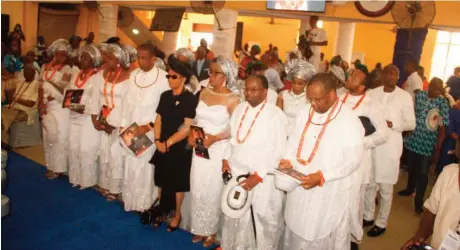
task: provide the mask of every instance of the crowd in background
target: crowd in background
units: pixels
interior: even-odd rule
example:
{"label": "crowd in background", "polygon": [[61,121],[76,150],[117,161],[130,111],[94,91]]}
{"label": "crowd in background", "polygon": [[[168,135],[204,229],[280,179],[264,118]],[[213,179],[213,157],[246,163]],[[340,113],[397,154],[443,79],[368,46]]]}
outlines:
{"label": "crowd in background", "polygon": [[[21,43],[25,38],[20,27],[16,27],[2,47],[2,140],[8,144],[9,129],[14,123],[41,124],[48,179],[55,179],[67,172],[70,184],[81,189],[96,187],[108,201],[121,200],[126,211],[136,211],[142,214],[142,221],[158,227],[163,223],[168,223],[167,231],[175,231],[188,217],[190,224],[186,228],[194,234],[192,241],[210,247],[220,233],[223,249],[280,249],[356,249],[362,239],[363,227],[372,226],[367,235],[375,238],[385,233],[393,197],[393,187],[398,178],[400,165],[407,165],[408,177],[407,188],[397,193],[402,196],[414,196],[414,212],[423,213],[420,230],[402,248],[423,242],[433,233],[432,245],[439,248],[447,231],[460,227],[459,193],[455,178],[458,174],[457,157],[460,123],[460,68],[456,68],[446,85],[440,78],[426,79],[424,69],[413,60],[406,61],[404,70],[410,75],[401,88],[396,85],[400,69],[390,64],[384,67],[379,62],[371,72],[359,59],[349,64],[339,54],[327,60],[317,47],[327,45],[326,34],[317,28],[313,17],[312,28],[284,62],[273,44],[263,54],[261,46],[245,44],[239,53],[235,52],[238,63],[213,53],[204,38],[195,52],[183,47],[167,56],[154,44],[147,42],[135,48],[121,43],[117,36],[95,46],[93,32],[84,39],[78,36],[55,41],[48,46],[43,37],[38,37],[35,51],[21,52]],[[230,172],[234,175],[249,173],[242,187],[253,195],[254,214],[246,213],[235,219],[221,210],[221,196],[225,186],[222,180],[222,172]],[[305,175],[299,187],[292,192],[276,188],[271,170],[279,167],[295,169]],[[209,160],[196,155],[198,137],[189,131],[191,124],[203,128],[205,135],[201,142],[209,151]],[[431,164],[436,164],[436,174],[440,176],[429,199],[424,201]],[[68,90],[84,90],[73,106],[64,106]],[[123,145],[120,134],[131,132],[129,145]],[[374,216],[376,193],[380,193],[380,211]],[[11,123],[4,123],[3,114],[13,114]],[[153,145],[143,145],[140,137],[147,137]]]}

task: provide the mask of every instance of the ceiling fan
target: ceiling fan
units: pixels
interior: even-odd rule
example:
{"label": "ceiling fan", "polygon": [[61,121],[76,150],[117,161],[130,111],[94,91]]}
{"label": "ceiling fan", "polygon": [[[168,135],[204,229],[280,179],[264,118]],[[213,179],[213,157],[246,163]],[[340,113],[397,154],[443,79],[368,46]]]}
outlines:
{"label": "ceiling fan", "polygon": [[199,13],[207,15],[209,14],[213,14],[217,22],[219,31],[220,30],[222,30],[231,29],[235,27],[227,28],[223,28],[221,25],[219,18],[217,17],[217,13],[224,7],[225,3],[225,1],[216,1],[212,0],[206,1],[200,0],[202,1],[197,1],[191,0],[190,3],[193,10]]}

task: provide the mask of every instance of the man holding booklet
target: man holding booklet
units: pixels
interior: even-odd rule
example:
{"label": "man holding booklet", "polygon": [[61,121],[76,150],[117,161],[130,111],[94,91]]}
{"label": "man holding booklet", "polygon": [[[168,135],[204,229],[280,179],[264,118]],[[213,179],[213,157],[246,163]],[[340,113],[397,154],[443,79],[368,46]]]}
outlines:
{"label": "man holding booklet", "polygon": [[[130,80],[130,84],[122,102],[122,115],[121,126],[126,129],[134,123],[139,125],[136,129],[137,136],[145,135],[150,136],[151,141],[154,141],[152,127],[156,117],[156,110],[162,93],[169,89],[169,85],[167,80],[165,71],[155,66],[156,58],[156,48],[151,44],[148,43],[138,46],[138,60],[140,68],[131,72]],[[137,211],[141,212],[150,208],[157,194],[155,190],[153,176],[154,168],[149,162],[156,148],[153,145],[138,157],[130,150],[125,150],[124,171],[124,177],[122,193],[125,211]]]}
{"label": "man holding booklet", "polygon": [[285,213],[286,228],[284,242],[284,249],[350,249],[349,211],[351,190],[351,173],[356,170],[360,162],[363,150],[364,130],[359,118],[337,98],[335,87],[336,79],[330,74],[321,73],[314,76],[307,85],[307,96],[309,103],[304,107],[304,111],[299,112],[294,131],[289,138],[284,159],[280,163],[280,168],[293,168],[305,175],[301,179],[300,185],[287,194]]}
{"label": "man holding booklet", "polygon": [[267,102],[268,80],[263,76],[252,76],[247,79],[245,89],[245,97],[246,101],[238,105],[233,112],[230,122],[231,137],[229,150],[223,162],[223,172],[231,172],[233,178],[246,174],[250,174],[241,186],[246,190],[252,192],[251,211],[246,211],[239,219],[231,218],[227,213],[224,217],[224,223],[222,231],[222,249],[278,249],[281,236],[284,226],[282,214],[284,192],[275,188],[273,176],[267,174],[273,172],[282,156],[285,146],[287,121],[283,112],[274,104]]}

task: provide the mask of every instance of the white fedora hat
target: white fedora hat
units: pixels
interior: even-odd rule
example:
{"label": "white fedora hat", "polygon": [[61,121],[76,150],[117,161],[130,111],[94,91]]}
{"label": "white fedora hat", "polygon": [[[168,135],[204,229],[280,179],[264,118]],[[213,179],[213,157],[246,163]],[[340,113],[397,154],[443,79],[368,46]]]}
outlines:
{"label": "white fedora hat", "polygon": [[251,205],[252,197],[252,192],[245,190],[240,183],[244,181],[248,177],[244,177],[247,175],[240,175],[231,178],[225,186],[221,198],[221,207],[224,214],[229,217],[233,219],[238,219],[242,217],[249,209]]}

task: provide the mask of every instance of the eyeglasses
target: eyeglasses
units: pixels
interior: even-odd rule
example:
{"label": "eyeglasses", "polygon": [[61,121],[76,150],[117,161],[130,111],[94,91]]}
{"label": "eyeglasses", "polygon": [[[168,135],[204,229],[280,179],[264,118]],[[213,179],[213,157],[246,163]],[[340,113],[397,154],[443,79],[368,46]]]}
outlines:
{"label": "eyeglasses", "polygon": [[225,75],[225,73],[217,71],[213,71],[209,70],[209,75],[212,76],[210,75],[215,76],[216,76],[220,74]]}
{"label": "eyeglasses", "polygon": [[311,98],[307,97],[307,101],[310,103],[314,103],[312,102],[316,103],[320,102],[326,98],[332,90],[330,91],[329,91],[324,95],[322,97],[316,98]]}
{"label": "eyeglasses", "polygon": [[174,80],[179,78],[179,76],[177,75],[168,75],[170,74],[166,75],[166,78],[169,79],[174,79]]}
{"label": "eyeglasses", "polygon": [[249,93],[255,93],[261,90],[263,90],[263,88],[255,88],[251,89],[245,89],[244,92]]}

